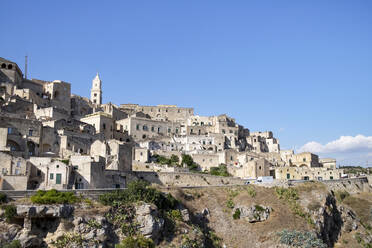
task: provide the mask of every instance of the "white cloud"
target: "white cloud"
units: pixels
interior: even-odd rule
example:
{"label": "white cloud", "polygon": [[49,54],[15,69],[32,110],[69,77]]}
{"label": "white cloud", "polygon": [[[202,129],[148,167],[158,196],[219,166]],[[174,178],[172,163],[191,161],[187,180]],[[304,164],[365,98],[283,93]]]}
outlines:
{"label": "white cloud", "polygon": [[356,135],[355,137],[351,136],[342,136],[338,139],[330,142],[324,145],[314,141],[309,142],[302,146],[299,150],[300,152],[325,153],[339,153],[362,152],[372,152],[372,136]]}

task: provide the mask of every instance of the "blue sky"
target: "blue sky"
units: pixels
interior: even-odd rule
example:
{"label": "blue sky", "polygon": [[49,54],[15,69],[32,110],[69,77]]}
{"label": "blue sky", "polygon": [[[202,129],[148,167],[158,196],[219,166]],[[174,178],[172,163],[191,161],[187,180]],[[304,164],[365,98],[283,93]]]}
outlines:
{"label": "blue sky", "polygon": [[[251,130],[272,130],[280,140],[282,148],[314,149],[322,156],[334,155],[340,160],[364,163],[369,158],[372,164],[372,14],[372,1],[367,0],[291,1],[221,1],[217,0],[149,1],[6,1],[6,11],[2,11],[2,34],[0,40],[0,56],[15,61],[23,70],[25,53],[29,55],[29,77],[50,80],[60,79],[72,83],[72,93],[88,96],[92,80],[98,70],[103,82],[104,102],[123,103],[137,103],[146,105],[169,104],[195,108],[196,114],[207,115],[226,113]],[[347,142],[358,143],[357,134],[367,138],[352,149],[325,150],[326,143],[340,140],[342,136],[352,136]],[[312,141],[323,146],[315,146],[307,143]]]}

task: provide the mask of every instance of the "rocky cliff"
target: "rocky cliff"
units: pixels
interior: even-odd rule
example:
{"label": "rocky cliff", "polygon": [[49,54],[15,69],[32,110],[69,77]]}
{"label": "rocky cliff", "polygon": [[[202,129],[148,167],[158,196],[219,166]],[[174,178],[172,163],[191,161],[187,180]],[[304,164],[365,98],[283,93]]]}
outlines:
{"label": "rocky cliff", "polygon": [[[368,192],[350,194],[346,191],[333,191],[320,183],[306,183],[295,187],[285,188],[267,188],[256,186],[245,186],[191,189],[175,189],[165,190],[165,195],[172,195],[179,201],[170,209],[156,202],[136,201],[130,204],[104,204],[88,200],[72,204],[33,204],[28,199],[2,204],[6,206],[15,205],[15,213],[8,219],[4,207],[0,213],[2,217],[0,224],[0,241],[2,245],[8,244],[15,240],[23,247],[116,247],[177,247],[325,247],[371,247],[372,239],[372,194]],[[130,246],[134,244],[143,246]]]}

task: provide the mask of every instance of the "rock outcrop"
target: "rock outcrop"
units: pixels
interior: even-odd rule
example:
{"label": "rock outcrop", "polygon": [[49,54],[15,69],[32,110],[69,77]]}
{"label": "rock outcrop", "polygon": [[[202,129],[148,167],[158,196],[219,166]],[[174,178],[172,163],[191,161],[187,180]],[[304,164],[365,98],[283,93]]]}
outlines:
{"label": "rock outcrop", "polygon": [[154,205],[144,203],[138,206],[136,206],[136,220],[138,224],[139,228],[139,230],[144,236],[148,238],[152,238],[155,242],[156,241],[160,238],[161,231],[163,230],[164,224],[164,219],[160,218],[159,215],[157,207]]}
{"label": "rock outcrop", "polygon": [[234,209],[233,213],[237,212],[235,211],[240,211],[240,219],[244,219],[251,223],[264,221],[268,219],[272,210],[272,208],[270,207],[258,205],[253,205],[248,207],[246,206],[236,206]]}

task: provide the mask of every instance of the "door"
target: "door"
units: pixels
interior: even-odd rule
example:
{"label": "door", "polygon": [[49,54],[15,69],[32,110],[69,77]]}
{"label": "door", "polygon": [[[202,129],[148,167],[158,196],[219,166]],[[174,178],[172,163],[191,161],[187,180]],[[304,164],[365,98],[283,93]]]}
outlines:
{"label": "door", "polygon": [[56,176],[56,184],[61,184],[61,174],[57,173]]}

